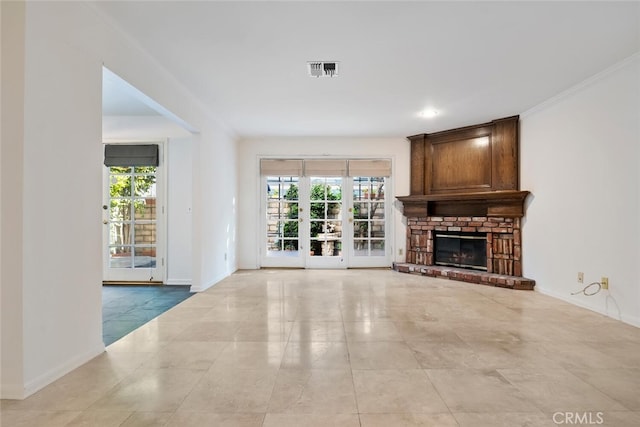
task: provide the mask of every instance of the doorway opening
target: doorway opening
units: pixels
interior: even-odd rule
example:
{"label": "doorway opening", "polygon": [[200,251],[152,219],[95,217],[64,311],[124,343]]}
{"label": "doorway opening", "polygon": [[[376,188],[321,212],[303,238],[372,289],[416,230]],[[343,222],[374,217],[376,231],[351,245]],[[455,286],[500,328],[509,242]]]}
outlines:
{"label": "doorway opening", "polygon": [[[180,280],[168,278],[168,254],[180,251],[175,242],[172,251],[167,250],[170,221],[167,188],[168,164],[172,159],[170,152],[185,153],[174,147],[173,139],[189,139],[197,130],[113,72],[103,66],[102,91],[102,139],[105,151],[105,161],[103,167],[102,237],[103,255],[103,340],[107,344],[145,323],[190,295],[190,265],[180,265]],[[191,172],[185,169],[185,176],[173,173],[173,182],[191,182]],[[191,243],[186,237],[181,245],[189,247]],[[181,223],[177,230],[184,228]],[[173,147],[169,151],[170,140]],[[118,298],[110,298],[116,293]]]}

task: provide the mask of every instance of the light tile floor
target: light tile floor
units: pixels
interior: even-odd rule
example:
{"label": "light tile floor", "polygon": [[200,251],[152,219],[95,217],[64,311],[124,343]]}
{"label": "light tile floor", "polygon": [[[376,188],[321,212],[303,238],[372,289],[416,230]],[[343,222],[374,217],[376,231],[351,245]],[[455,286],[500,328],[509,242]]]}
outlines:
{"label": "light tile floor", "polygon": [[107,352],[23,401],[1,401],[1,426],[279,426],[471,426],[553,426],[570,419],[574,425],[640,426],[640,329],[534,292],[508,290],[407,275],[383,270],[266,270],[238,272],[204,293],[195,295],[108,347]]}

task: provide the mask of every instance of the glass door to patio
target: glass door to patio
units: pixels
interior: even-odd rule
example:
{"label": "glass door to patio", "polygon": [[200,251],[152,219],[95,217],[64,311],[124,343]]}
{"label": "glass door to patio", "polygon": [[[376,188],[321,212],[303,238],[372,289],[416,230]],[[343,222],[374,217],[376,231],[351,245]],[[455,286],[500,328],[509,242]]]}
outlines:
{"label": "glass door to patio", "polygon": [[309,182],[309,193],[308,198],[309,208],[307,212],[309,227],[305,229],[308,252],[305,252],[306,258],[305,266],[311,268],[347,268],[344,251],[345,228],[344,215],[344,177],[323,177],[317,176],[308,178]]}
{"label": "glass door to patio", "polygon": [[[262,167],[263,176],[262,181],[265,190],[262,207],[265,214],[261,267],[337,268],[358,267],[388,267],[391,263],[391,257],[388,192],[385,191],[390,179],[390,161],[383,162],[389,169],[371,168],[377,165],[375,161],[319,160],[267,160],[263,160]],[[290,172],[287,174],[269,174],[264,177],[264,171],[279,172]],[[349,176],[347,165],[352,165],[355,176]]]}
{"label": "glass door to patio", "polygon": [[351,205],[349,209],[349,221],[352,226],[350,230],[351,234],[349,241],[349,267],[373,267],[388,266],[391,261],[391,254],[388,240],[390,224],[388,220],[390,203],[388,203],[386,189],[389,179],[382,176],[356,176],[350,178],[351,198]]}
{"label": "glass door to patio", "polygon": [[162,282],[164,271],[163,243],[164,239],[163,227],[164,209],[162,202],[162,166],[107,166],[105,170],[105,187],[103,211],[104,232],[103,237],[104,255],[103,278],[104,282]]}

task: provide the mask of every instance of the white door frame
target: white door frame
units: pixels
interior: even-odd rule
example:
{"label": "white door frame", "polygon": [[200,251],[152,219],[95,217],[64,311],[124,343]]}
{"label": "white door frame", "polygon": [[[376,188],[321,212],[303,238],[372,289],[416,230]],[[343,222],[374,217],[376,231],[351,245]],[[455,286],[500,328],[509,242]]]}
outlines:
{"label": "white door frame", "polygon": [[102,243],[103,251],[103,282],[138,282],[163,283],[166,279],[167,264],[166,259],[167,222],[166,213],[166,199],[167,193],[166,176],[165,145],[166,141],[161,141],[127,142],[121,141],[103,141],[103,144],[112,144],[118,143],[139,145],[150,144],[158,145],[159,155],[159,164],[156,169],[156,266],[152,268],[140,268],[120,269],[110,268],[109,263],[110,259],[109,246],[109,209],[104,209],[104,206],[108,206],[110,197],[109,192],[110,185],[109,180],[109,168],[102,165],[103,175],[103,206],[101,207],[103,223]]}

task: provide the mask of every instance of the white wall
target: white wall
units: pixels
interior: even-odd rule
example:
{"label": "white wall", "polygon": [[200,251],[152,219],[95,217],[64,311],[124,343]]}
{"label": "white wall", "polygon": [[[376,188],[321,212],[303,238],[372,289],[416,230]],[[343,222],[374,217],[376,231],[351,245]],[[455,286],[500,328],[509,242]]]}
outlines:
{"label": "white wall", "polygon": [[[259,267],[259,250],[262,244],[260,228],[260,209],[259,158],[263,156],[302,157],[320,157],[324,155],[351,157],[381,157],[394,159],[392,196],[409,195],[409,185],[410,143],[404,138],[346,138],[330,137],[296,138],[288,137],[283,138],[249,139],[240,141],[238,148],[238,183],[239,207],[238,220],[240,225],[238,236],[238,266],[242,269],[254,269]],[[396,201],[393,208],[394,248],[393,261],[404,261],[406,252],[406,229],[400,208],[401,204]],[[401,248],[403,255],[398,255]]]}
{"label": "white wall", "polygon": [[[522,115],[521,128],[521,187],[532,192],[534,198],[530,201],[523,230],[523,259],[525,276],[535,279],[537,290],[625,321],[640,326],[640,71],[640,53],[635,56]],[[609,276],[610,290],[591,297],[569,294],[581,288],[577,281],[578,271],[585,273],[585,284],[600,280],[601,276]]]}
{"label": "white wall", "polygon": [[0,40],[2,44],[0,53],[1,91],[0,177],[0,263],[0,333],[1,341],[0,350],[1,396],[16,396],[22,393],[24,378],[22,366],[23,350],[23,333],[22,316],[23,300],[21,283],[23,274],[22,262],[23,196],[22,198],[23,176],[24,103],[24,2],[0,2],[1,28]]}
{"label": "white wall", "polygon": [[[2,398],[19,398],[29,395],[102,351],[101,292],[101,191],[102,187],[101,94],[103,64],[195,128],[200,130],[198,141],[200,161],[217,172],[201,169],[203,176],[192,176],[204,188],[213,188],[224,175],[228,184],[215,204],[233,205],[235,186],[230,178],[236,176],[233,140],[202,105],[152,59],[112,26],[91,6],[77,2],[26,2],[25,25],[20,25],[20,14],[7,18],[19,24],[9,26],[10,37],[5,37],[5,24],[2,29],[3,60],[5,56],[5,39],[18,51],[11,58],[25,57],[24,74],[17,65],[11,67],[18,77],[3,72],[3,88],[24,82],[24,96],[17,90],[10,93],[13,108],[24,101],[24,110],[15,108],[10,136],[16,138],[6,151],[3,143],[2,241],[3,267],[7,248],[13,248],[14,263],[8,273],[2,272]],[[203,287],[199,280],[211,281],[233,271],[233,263],[220,263],[226,249],[232,262],[236,258],[232,248],[194,243],[192,250],[201,274],[194,274],[193,285]],[[235,223],[233,209],[225,209],[219,224],[212,215],[213,202],[204,201],[206,210],[193,225],[193,235],[203,234],[224,242],[233,240]],[[16,7],[13,2],[2,2],[3,25],[6,12]],[[11,190],[5,194],[6,172],[13,172]],[[5,172],[4,162],[18,162]],[[8,219],[14,220],[10,233],[6,233]],[[26,41],[23,49],[19,42],[23,36]],[[25,122],[21,135],[20,120]],[[5,217],[6,205],[11,206]],[[5,134],[3,114],[3,140]]]}
{"label": "white wall", "polygon": [[201,138],[194,138],[193,155],[194,180],[193,185],[193,215],[194,227],[193,240],[194,256],[193,279],[192,291],[202,291],[213,285],[232,273],[237,269],[236,255],[237,251],[236,234],[237,212],[237,198],[238,190],[236,184],[237,168],[236,143],[232,137],[222,130],[205,127],[203,135],[210,134],[217,143],[209,144]]}
{"label": "white wall", "polygon": [[173,138],[165,145],[167,164],[167,219],[168,223],[167,232],[167,276],[165,283],[171,285],[191,285],[192,281],[192,164],[192,137],[188,138]]}
{"label": "white wall", "polygon": [[[25,92],[24,183],[24,276],[25,376],[28,388],[44,385],[59,373],[91,358],[102,349],[102,337],[94,332],[101,330],[102,319],[95,314],[101,312],[100,288],[87,285],[101,280],[101,245],[99,239],[87,239],[86,236],[98,236],[102,232],[101,219],[98,208],[103,200],[100,193],[101,171],[94,166],[101,163],[101,112],[99,108],[77,109],[78,105],[101,105],[101,66],[91,59],[77,54],[72,46],[58,44],[51,40],[43,38],[27,26],[27,83]],[[72,310],[59,310],[71,301],[75,303]],[[47,358],[42,357],[42,349],[47,349]]]}

